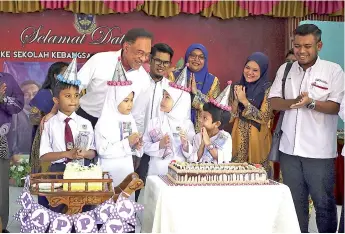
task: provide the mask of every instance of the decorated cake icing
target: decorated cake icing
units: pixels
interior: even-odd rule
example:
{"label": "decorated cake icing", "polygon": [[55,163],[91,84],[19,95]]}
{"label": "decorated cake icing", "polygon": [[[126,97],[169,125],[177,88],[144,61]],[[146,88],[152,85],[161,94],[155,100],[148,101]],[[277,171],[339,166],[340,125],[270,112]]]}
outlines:
{"label": "decorated cake icing", "polygon": [[[100,165],[91,164],[90,166],[83,166],[78,163],[74,162],[69,162],[66,166],[63,176],[64,179],[103,179],[103,173]],[[88,183],[88,191],[102,191],[102,183],[100,182],[92,182]],[[85,188],[85,183],[71,183],[71,190],[69,191],[86,191]],[[68,183],[64,183],[63,185],[63,189],[64,191],[68,191]]]}
{"label": "decorated cake icing", "polygon": [[168,173],[167,175],[170,180],[176,184],[268,184],[269,182],[266,172],[263,167],[259,164],[252,165],[247,163],[231,163],[215,164],[211,163],[187,162],[182,162],[172,161],[168,167]]}

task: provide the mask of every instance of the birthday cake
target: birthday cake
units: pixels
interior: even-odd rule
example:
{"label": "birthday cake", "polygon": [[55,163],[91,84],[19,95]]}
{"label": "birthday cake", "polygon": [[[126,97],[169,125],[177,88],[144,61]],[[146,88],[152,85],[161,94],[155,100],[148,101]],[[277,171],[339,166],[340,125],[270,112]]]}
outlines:
{"label": "birthday cake", "polygon": [[[63,176],[64,179],[76,179],[80,180],[89,179],[103,179],[103,173],[101,168],[99,164],[96,165],[92,164],[89,166],[83,166],[76,162],[71,162],[66,165],[66,167]],[[89,182],[88,185],[88,191],[102,191],[102,182]],[[86,191],[86,188],[85,183],[70,183],[71,187],[70,191]],[[63,190],[65,191],[69,191],[68,188],[68,183],[64,183],[63,186]]]}
{"label": "birthday cake", "polygon": [[269,182],[266,171],[259,164],[253,165],[246,163],[227,163],[221,164],[205,163],[191,162],[193,163],[185,162],[180,162],[172,161],[168,167],[168,172],[167,176],[173,183],[178,184],[246,184],[268,184]]}

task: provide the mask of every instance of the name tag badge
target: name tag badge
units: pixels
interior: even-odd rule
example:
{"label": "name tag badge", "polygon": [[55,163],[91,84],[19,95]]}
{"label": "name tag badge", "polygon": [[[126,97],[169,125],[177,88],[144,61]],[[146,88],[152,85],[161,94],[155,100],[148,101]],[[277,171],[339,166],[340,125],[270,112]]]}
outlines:
{"label": "name tag badge", "polygon": [[82,124],[81,126],[80,124],[78,128],[79,132],[88,132],[88,128],[87,124]]}
{"label": "name tag badge", "polygon": [[74,149],[73,148],[73,143],[71,142],[67,142],[67,147],[66,145],[67,149],[68,150]]}

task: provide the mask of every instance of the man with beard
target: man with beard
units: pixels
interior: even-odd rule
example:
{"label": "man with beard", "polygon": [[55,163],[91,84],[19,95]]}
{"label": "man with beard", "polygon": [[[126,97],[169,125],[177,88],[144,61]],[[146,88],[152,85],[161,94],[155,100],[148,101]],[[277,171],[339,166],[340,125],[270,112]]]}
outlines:
{"label": "man with beard", "polygon": [[272,108],[279,111],[285,111],[284,119],[282,125],[282,134],[280,142],[280,165],[284,184],[288,185],[291,191],[300,227],[303,233],[308,232],[308,195],[310,194],[315,206],[317,227],[319,232],[334,233],[337,229],[337,213],[334,195],[335,177],[335,167],[334,160],[337,155],[336,136],[339,107],[343,97],[344,85],[344,72],[338,64],[321,59],[318,54],[322,47],[321,30],[313,24],[304,24],[294,30],[294,51],[297,61],[292,66],[285,83],[285,99],[282,98],[282,80],[286,64],[282,65],[279,69],[274,82],[271,88],[269,97],[271,101]]}
{"label": "man with beard", "polygon": [[[150,63],[150,70],[149,74],[151,79],[150,80],[150,87],[147,92],[148,102],[145,115],[145,119],[144,126],[146,127],[149,120],[156,117],[161,113],[160,108],[160,103],[162,99],[163,95],[163,89],[165,82],[166,84],[170,81],[164,76],[170,67],[172,58],[174,54],[174,52],[170,46],[166,44],[162,43],[158,43],[153,46],[151,50]],[[142,180],[145,182],[147,174],[148,169],[148,165],[150,158],[148,155],[144,154],[140,160],[135,158],[136,164],[140,163],[138,168],[136,170]],[[141,191],[136,191],[136,201]]]}

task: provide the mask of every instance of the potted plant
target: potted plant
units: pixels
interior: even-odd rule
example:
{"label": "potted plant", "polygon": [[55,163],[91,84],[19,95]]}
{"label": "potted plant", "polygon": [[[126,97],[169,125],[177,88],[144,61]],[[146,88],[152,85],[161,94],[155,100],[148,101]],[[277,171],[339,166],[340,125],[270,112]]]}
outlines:
{"label": "potted plant", "polygon": [[20,158],[17,163],[12,164],[10,168],[10,173],[9,175],[11,181],[12,181],[11,185],[12,184],[19,187],[23,187],[24,185],[24,180],[27,175],[30,174],[30,168],[29,159],[26,159]]}

